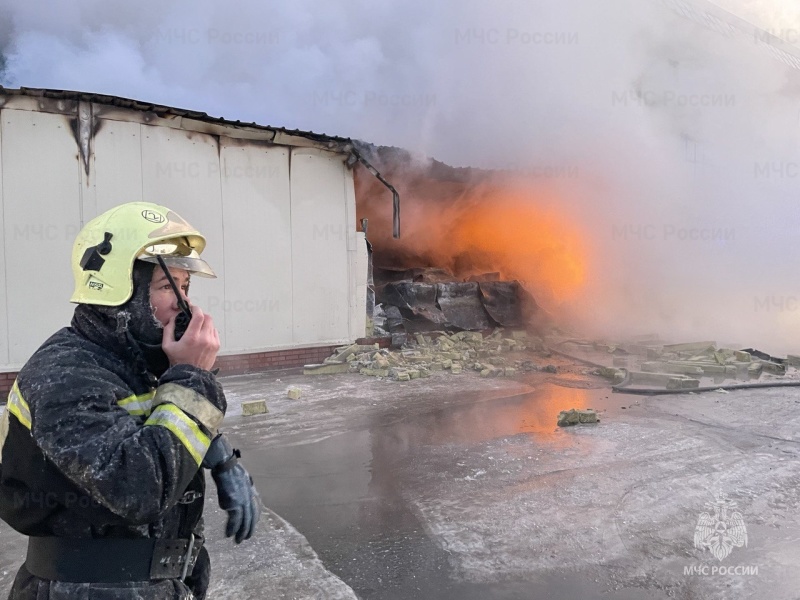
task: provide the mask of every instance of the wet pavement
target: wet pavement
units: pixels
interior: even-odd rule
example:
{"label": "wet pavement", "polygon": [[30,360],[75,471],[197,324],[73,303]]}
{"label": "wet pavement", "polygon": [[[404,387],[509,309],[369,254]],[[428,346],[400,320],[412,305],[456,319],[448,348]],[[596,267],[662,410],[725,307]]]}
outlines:
{"label": "wet pavement", "polygon": [[[313,378],[291,376],[259,388],[273,413],[246,420],[231,416],[230,432],[242,445],[266,503],[304,534],[325,565],[364,598],[603,598],[620,600],[650,598],[796,598],[800,577],[794,567],[800,557],[798,430],[800,393],[787,389],[646,398],[611,394],[604,383],[562,363],[559,376],[533,375],[523,381],[487,380],[468,374],[393,384],[350,375]],[[731,548],[722,561],[693,545],[698,521],[720,492],[726,493],[747,526],[748,545]],[[558,410],[591,406],[601,411],[600,424],[563,429],[554,427]],[[290,384],[305,388],[301,401],[283,400],[278,394]],[[235,396],[254,390],[250,381],[229,382]]]}
{"label": "wet pavement", "polygon": [[[648,398],[612,394],[605,383],[563,360],[557,376],[538,373],[516,380],[438,373],[428,379],[397,383],[350,375],[304,377],[296,371],[224,378],[230,406],[224,429],[241,449],[266,505],[271,509],[256,541],[236,547],[219,535],[223,520],[218,510],[209,511],[210,546],[214,560],[213,598],[351,598],[376,599],[453,599],[592,598],[613,599],[800,598],[800,517],[800,390],[771,389]],[[738,511],[747,532],[747,545],[732,546],[731,537],[720,536],[723,557],[694,546],[702,513],[714,515],[714,497],[722,491],[727,512],[715,524],[723,534],[735,524],[729,516]],[[561,429],[554,426],[559,410],[584,407],[599,409],[601,423]],[[17,538],[2,529],[0,593],[8,580],[8,568],[22,557]],[[241,401],[264,398],[271,413],[247,418],[241,416]],[[303,390],[300,401],[285,398],[290,384]]]}
{"label": "wet pavement", "polygon": [[[566,388],[546,382],[541,389],[500,399],[482,400],[479,393],[473,400],[400,418],[375,415],[371,428],[340,433],[314,443],[266,449],[239,439],[257,478],[264,502],[300,530],[327,566],[363,598],[388,599],[434,598],[443,600],[472,599],[519,599],[537,597],[564,598],[589,597],[594,588],[590,576],[539,576],[527,581],[483,583],[460,582],[449,560],[451,553],[439,545],[408,500],[409,492],[437,450],[452,451],[451,463],[435,466],[439,475],[468,483],[493,474],[458,461],[459,449],[519,435],[532,444],[547,443],[555,450],[562,442],[554,434],[555,415],[562,410],[602,405],[609,391]],[[613,596],[617,598],[657,598],[640,592]]]}

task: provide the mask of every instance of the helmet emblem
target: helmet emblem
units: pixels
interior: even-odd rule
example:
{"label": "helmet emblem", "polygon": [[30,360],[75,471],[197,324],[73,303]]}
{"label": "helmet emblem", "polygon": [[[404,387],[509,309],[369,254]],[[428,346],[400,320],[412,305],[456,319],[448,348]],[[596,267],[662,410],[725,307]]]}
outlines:
{"label": "helmet emblem", "polygon": [[143,210],[141,214],[142,214],[143,218],[151,222],[156,223],[161,223],[165,221],[165,217],[157,212],[147,209],[149,210]]}

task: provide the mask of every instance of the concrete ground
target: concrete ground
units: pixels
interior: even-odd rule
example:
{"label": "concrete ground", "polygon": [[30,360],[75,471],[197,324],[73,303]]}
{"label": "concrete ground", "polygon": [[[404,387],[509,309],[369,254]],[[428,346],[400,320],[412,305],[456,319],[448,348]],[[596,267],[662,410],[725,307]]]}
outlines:
{"label": "concrete ground", "polygon": [[[518,599],[535,597],[627,599],[800,598],[800,544],[799,389],[769,389],[646,398],[611,393],[606,383],[564,359],[547,359],[559,366],[559,374],[533,373],[517,379],[483,379],[472,373],[435,373],[431,378],[399,383],[352,375],[305,376],[293,371],[223,378],[230,403],[224,430],[243,451],[243,461],[253,475],[269,512],[256,539],[238,546],[219,537],[224,518],[210,500],[208,520],[214,571],[211,598],[345,598]],[[0,555],[0,594],[5,594],[24,550],[23,539],[3,527]],[[715,495],[723,493],[726,513],[710,521],[722,537],[720,559],[694,545],[702,512],[714,517]],[[591,406],[601,411],[601,423],[561,429],[554,427],[559,410]],[[266,398],[269,414],[242,418],[241,401]],[[746,546],[725,545],[738,521],[746,530]],[[289,384],[302,389],[299,401],[285,398]],[[699,528],[702,541],[711,531]]]}

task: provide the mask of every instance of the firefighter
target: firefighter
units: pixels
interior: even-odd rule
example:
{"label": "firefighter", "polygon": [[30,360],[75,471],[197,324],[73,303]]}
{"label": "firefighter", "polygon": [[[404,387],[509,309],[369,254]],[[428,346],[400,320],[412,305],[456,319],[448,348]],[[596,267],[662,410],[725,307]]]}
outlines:
{"label": "firefighter", "polygon": [[9,599],[155,600],[205,598],[211,564],[203,544],[204,468],[211,471],[221,508],[228,512],[226,534],[238,543],[252,535],[260,514],[260,502],[251,478],[238,459],[239,455],[218,431],[226,409],[225,395],[212,370],[220,343],[211,316],[187,302],[190,275],[216,276],[200,255],[205,248],[205,237],[169,208],[149,203],[129,203],[114,208],[87,223],[74,242],[72,261],[75,286],[71,301],[77,304],[70,326],[57,331],[33,355],[18,374],[0,422],[0,517],[29,539],[26,559],[16,576]]}

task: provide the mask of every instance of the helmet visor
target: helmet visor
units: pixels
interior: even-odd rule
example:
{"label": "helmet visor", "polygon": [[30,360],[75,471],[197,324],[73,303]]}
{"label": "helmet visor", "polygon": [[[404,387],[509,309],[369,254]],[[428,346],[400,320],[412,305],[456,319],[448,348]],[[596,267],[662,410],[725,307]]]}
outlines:
{"label": "helmet visor", "polygon": [[144,248],[137,258],[144,261],[158,264],[158,255],[163,259],[168,268],[179,268],[202,277],[216,278],[216,274],[206,261],[201,258],[197,251],[191,248],[186,242],[185,238],[164,241]]}

